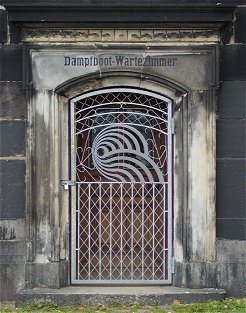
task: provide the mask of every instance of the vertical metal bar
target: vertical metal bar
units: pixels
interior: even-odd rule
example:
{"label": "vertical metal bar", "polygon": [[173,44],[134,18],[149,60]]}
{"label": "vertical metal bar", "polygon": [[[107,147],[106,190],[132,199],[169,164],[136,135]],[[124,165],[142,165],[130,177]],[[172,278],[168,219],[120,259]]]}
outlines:
{"label": "vertical metal bar", "polygon": [[76,242],[77,260],[77,269],[76,278],[78,281],[80,274],[80,184],[77,184],[77,202],[76,215],[77,219],[76,226],[77,224],[77,229],[75,233],[76,233]]}
{"label": "vertical metal bar", "polygon": [[162,212],[163,214],[163,279],[165,279],[166,273],[166,263],[165,254],[166,248],[165,244],[166,228],[166,217],[165,219],[166,213],[166,184],[164,181],[163,188],[163,208]]}
{"label": "vertical metal bar", "polygon": [[[76,261],[77,263],[76,256],[76,251],[78,254],[77,247],[77,232],[76,227],[77,223],[77,219],[76,204],[77,206],[76,196],[78,197],[77,193],[76,188],[71,188],[71,197],[70,201],[71,205],[71,231],[72,235],[71,250],[71,279],[72,283],[76,281],[77,277],[77,270]],[[74,101],[70,101],[70,130],[71,152],[71,179],[75,181],[75,161],[74,163],[75,156],[74,127],[75,129],[74,116]]]}
{"label": "vertical metal bar", "polygon": [[122,265],[123,261],[123,215],[123,183],[120,183],[120,273],[121,281],[123,278],[123,269]]}
{"label": "vertical metal bar", "polygon": [[141,224],[142,228],[141,235],[142,241],[142,245],[141,249],[142,253],[142,280],[144,280],[144,252],[145,252],[144,249],[144,185],[142,182],[142,222],[141,220],[142,226]]}
{"label": "vertical metal bar", "polygon": [[134,233],[133,229],[134,225],[134,188],[134,183],[131,183],[131,277],[132,281],[134,279],[133,272],[134,256],[134,243],[133,239]]}
{"label": "vertical metal bar", "polygon": [[172,137],[171,128],[172,108],[172,103],[170,100],[168,103],[168,281],[171,282],[171,270],[172,246]]}
{"label": "vertical metal bar", "polygon": [[110,183],[110,200],[109,198],[110,204],[110,221],[109,225],[110,231],[110,245],[109,249],[110,255],[110,281],[112,278],[112,183]]}
{"label": "vertical metal bar", "polygon": [[90,281],[91,271],[91,183],[88,183],[88,278]]}
{"label": "vertical metal bar", "polygon": [[152,278],[154,281],[155,271],[155,238],[155,205],[155,183],[150,184],[152,185],[152,250]]}
{"label": "vertical metal bar", "polygon": [[100,182],[98,183],[99,189],[99,280],[101,280],[102,274],[102,261],[101,263],[102,257],[102,237],[101,239],[102,233],[102,208],[101,204],[102,198],[101,194],[102,192],[102,183]]}

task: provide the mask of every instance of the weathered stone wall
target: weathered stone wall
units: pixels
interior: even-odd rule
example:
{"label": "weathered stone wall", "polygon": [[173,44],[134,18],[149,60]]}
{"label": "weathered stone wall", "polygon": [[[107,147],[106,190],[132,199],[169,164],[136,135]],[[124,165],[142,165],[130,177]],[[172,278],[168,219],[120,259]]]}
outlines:
{"label": "weathered stone wall", "polygon": [[0,205],[1,209],[0,216],[0,280],[1,284],[0,291],[0,298],[7,299],[13,299],[15,291],[25,288],[26,232],[26,192],[25,188],[26,166],[25,160],[26,152],[26,106],[25,95],[22,90],[22,44],[10,44],[7,29],[7,15],[4,9],[0,7],[0,41],[2,45],[0,47],[0,170]]}
{"label": "weathered stone wall", "polygon": [[246,33],[245,29],[246,11],[246,7],[241,6],[235,11],[235,15],[232,36],[228,38],[226,43],[220,46],[220,87],[218,96],[217,115],[217,190],[216,198],[217,202],[217,257],[218,261],[217,274],[217,282],[218,286],[226,289],[230,295],[243,295],[246,290],[246,258],[245,254],[246,236],[246,186],[245,182],[246,164],[246,140],[245,135],[246,123],[245,119],[246,115],[246,74],[245,70],[246,66]]}
{"label": "weathered stone wall", "polygon": [[[177,263],[177,271],[183,271],[183,281],[176,281],[176,285],[183,285],[190,286],[189,281],[193,282],[192,287],[221,287],[226,289],[229,295],[242,296],[246,289],[245,283],[246,279],[245,242],[246,238],[245,223],[245,123],[245,88],[246,84],[245,69],[246,40],[245,35],[245,7],[241,6],[236,10],[232,33],[229,24],[223,36],[223,42],[220,46],[220,88],[218,92],[217,127],[217,223],[217,240],[216,259],[213,263],[203,262],[187,262],[187,264]],[[0,7],[0,121],[1,149],[0,162],[1,166],[0,177],[1,190],[0,203],[1,208],[0,225],[0,294],[0,299],[13,299],[16,291],[26,287],[26,278],[31,286],[44,285],[50,280],[56,288],[64,285],[66,262],[57,262],[60,256],[64,261],[67,254],[68,244],[68,236],[61,239],[61,245],[65,246],[61,255],[51,247],[54,253],[50,257],[51,268],[38,261],[34,267],[30,265],[33,260],[32,252],[27,253],[26,249],[31,240],[36,243],[35,238],[26,238],[26,231],[30,224],[26,219],[34,219],[36,215],[33,208],[28,201],[30,197],[26,190],[27,178],[26,148],[29,141],[26,132],[26,121],[27,117],[26,96],[22,88],[22,78],[27,69],[22,69],[22,46],[20,36],[20,30],[15,23],[7,23],[7,14],[4,8]],[[59,217],[50,215],[51,202],[45,204],[39,195],[40,204],[37,222],[41,225],[46,213],[52,220],[57,219],[67,220],[67,213]],[[41,251],[45,246],[45,242],[37,242],[36,251]],[[192,95],[198,98],[203,97],[198,88]],[[68,235],[67,225],[61,223],[61,229]],[[36,272],[39,278],[43,276],[43,281],[37,281]],[[44,235],[49,231],[44,224]],[[192,256],[195,251],[186,251]],[[189,231],[195,235],[196,229]],[[51,270],[54,276],[47,275]],[[58,232],[55,240],[59,241]],[[35,233],[28,229],[29,234]],[[55,247],[60,246],[58,241]],[[189,236],[185,239],[189,241]]]}
{"label": "weathered stone wall", "polygon": [[220,44],[220,86],[218,92],[216,154],[217,158],[216,179],[216,235],[217,239],[216,246],[216,262],[208,264],[203,263],[199,264],[190,262],[185,265],[177,263],[177,271],[183,271],[184,281],[178,281],[176,284],[190,286],[189,282],[195,278],[198,286],[206,286],[224,288],[229,296],[241,296],[245,295],[246,287],[246,256],[245,252],[246,238],[246,186],[245,182],[246,164],[246,140],[245,136],[246,98],[246,76],[245,72],[246,64],[246,43],[245,30],[246,6],[238,8],[235,12],[235,16],[234,23],[231,30],[226,30],[226,40]]}

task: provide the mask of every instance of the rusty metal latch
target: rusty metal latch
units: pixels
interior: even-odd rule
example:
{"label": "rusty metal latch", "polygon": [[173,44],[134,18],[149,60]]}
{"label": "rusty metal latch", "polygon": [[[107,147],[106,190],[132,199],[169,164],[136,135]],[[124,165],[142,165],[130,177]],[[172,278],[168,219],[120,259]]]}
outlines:
{"label": "rusty metal latch", "polygon": [[74,186],[75,184],[75,182],[70,180],[61,180],[61,186],[63,186],[64,190],[68,190],[69,188],[69,186]]}

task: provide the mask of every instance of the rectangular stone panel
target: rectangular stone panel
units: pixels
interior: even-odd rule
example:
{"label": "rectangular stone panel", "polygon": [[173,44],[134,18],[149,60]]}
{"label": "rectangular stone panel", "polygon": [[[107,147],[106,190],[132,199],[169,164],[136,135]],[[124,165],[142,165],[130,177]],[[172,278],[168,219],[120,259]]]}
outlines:
{"label": "rectangular stone panel", "polygon": [[[223,288],[227,290],[227,297],[245,297],[246,283],[246,263],[244,262],[232,262],[229,261],[225,262],[218,262],[216,270],[217,286],[219,285],[220,288]],[[238,313],[240,312],[239,310]]]}
{"label": "rectangular stone panel", "polygon": [[1,288],[0,296],[0,300],[6,300],[10,301],[16,299],[16,292],[17,292],[25,288],[25,262],[12,263],[6,262],[7,263],[0,264],[0,280],[2,285]]}
{"label": "rectangular stone panel", "polygon": [[21,218],[25,218],[25,170],[26,172],[25,165],[25,161],[19,160],[1,160],[0,163],[1,170],[0,175],[0,179],[1,183],[0,188],[0,209],[1,207],[0,216],[1,219]]}
{"label": "rectangular stone panel", "polygon": [[[161,49],[154,47],[148,49],[143,46],[132,49],[127,49],[115,50],[116,46],[110,45],[108,50],[91,47],[85,50],[68,49],[64,51],[56,49],[31,51],[32,67],[32,82],[35,89],[54,89],[68,80],[78,76],[93,74],[106,71],[135,71],[147,76],[151,74],[176,82],[192,90],[207,90],[211,84],[217,84],[217,80],[214,69],[211,65],[215,60],[215,49],[209,46],[202,48],[195,47],[187,49],[169,48]],[[131,36],[131,40],[136,39],[141,35],[141,31]],[[117,35],[124,37],[123,33]],[[192,68],[192,76],[190,70]]]}
{"label": "rectangular stone panel", "polygon": [[218,218],[216,221],[216,232],[217,238],[221,238],[235,240],[246,240],[246,230],[245,232],[246,226],[246,219],[228,219]]}
{"label": "rectangular stone panel", "polygon": [[245,176],[246,166],[246,160],[239,160],[227,159],[225,160],[221,159],[217,160],[216,195],[216,208],[217,218],[246,218],[246,196],[245,192],[246,188]]}
{"label": "rectangular stone panel", "polygon": [[0,82],[0,91],[1,89],[0,98],[0,118],[9,119],[26,119],[26,105],[24,92],[21,89],[21,83],[19,82]]}
{"label": "rectangular stone panel", "polygon": [[7,14],[6,10],[2,9],[0,9],[0,44],[2,44],[6,43],[7,39]]}
{"label": "rectangular stone panel", "polygon": [[10,43],[12,44],[16,43],[20,43],[21,41],[21,28],[18,24],[13,22],[9,22],[9,31]]}
{"label": "rectangular stone panel", "polygon": [[218,115],[220,119],[245,118],[246,116],[246,82],[244,81],[226,81],[221,84],[218,97]]}
{"label": "rectangular stone panel", "polygon": [[225,45],[221,46],[220,51],[220,56],[221,60],[220,67],[220,81],[227,81],[225,80],[234,81],[239,81],[246,80],[246,73],[244,69],[245,69],[246,63],[246,45],[244,44],[233,44],[231,45]]}
{"label": "rectangular stone panel", "polygon": [[235,13],[235,17],[236,19],[234,24],[235,40],[238,43],[246,43],[246,7],[238,7]]}
{"label": "rectangular stone panel", "polygon": [[8,45],[0,46],[0,81],[21,81],[22,79],[22,45],[18,44],[12,44]]}
{"label": "rectangular stone panel", "polygon": [[0,240],[0,279],[1,285],[0,300],[10,300],[14,299],[16,293],[25,287],[25,271],[26,249],[26,242],[17,240]]}
{"label": "rectangular stone panel", "polygon": [[25,122],[19,121],[1,121],[0,124],[0,156],[4,157],[13,156],[21,156],[25,155]]}
{"label": "rectangular stone panel", "polygon": [[245,157],[246,151],[246,145],[245,130],[246,120],[233,119],[235,120],[217,120],[217,157]]}
{"label": "rectangular stone panel", "polygon": [[27,263],[26,270],[26,274],[27,280],[29,284],[27,287],[29,288],[38,287],[43,287],[45,286],[49,288],[55,288],[55,289],[63,287],[66,283],[65,278],[66,280],[66,267],[67,265],[65,260],[61,260],[60,262],[37,263]]}
{"label": "rectangular stone panel", "polygon": [[21,240],[25,240],[26,232],[26,223],[25,219],[17,218],[19,219],[9,219],[11,220],[4,219],[0,220],[0,240],[11,241]]}
{"label": "rectangular stone panel", "polygon": [[13,258],[12,262],[14,262],[14,258],[18,256],[23,258],[19,260],[25,261],[26,252],[25,249],[26,249],[26,245],[25,241],[20,240],[8,241],[10,240],[4,241],[6,240],[0,240],[0,263],[2,263],[6,262],[6,258],[8,257]]}
{"label": "rectangular stone panel", "polygon": [[241,262],[245,262],[246,258],[246,254],[245,243],[244,241],[232,240],[217,240],[216,245],[217,261],[220,263],[229,263],[229,262],[233,263],[233,262],[237,263]]}

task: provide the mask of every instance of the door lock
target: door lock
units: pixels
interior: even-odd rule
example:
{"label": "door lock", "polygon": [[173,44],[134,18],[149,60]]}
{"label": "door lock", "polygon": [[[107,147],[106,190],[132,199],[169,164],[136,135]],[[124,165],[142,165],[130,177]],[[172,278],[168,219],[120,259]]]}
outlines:
{"label": "door lock", "polygon": [[68,190],[69,188],[69,186],[74,186],[75,184],[75,182],[70,180],[61,180],[61,186],[63,186],[64,190]]}

